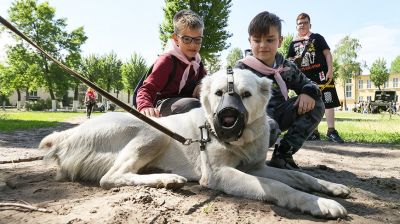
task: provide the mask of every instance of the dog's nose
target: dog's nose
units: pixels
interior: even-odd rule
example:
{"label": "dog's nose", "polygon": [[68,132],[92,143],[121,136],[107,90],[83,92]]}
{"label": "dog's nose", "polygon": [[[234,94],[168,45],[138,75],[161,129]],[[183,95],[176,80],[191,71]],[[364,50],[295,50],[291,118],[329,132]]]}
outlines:
{"label": "dog's nose", "polygon": [[222,122],[223,126],[228,127],[229,127],[233,126],[237,118],[233,116],[226,116],[228,117],[224,117],[222,120]]}

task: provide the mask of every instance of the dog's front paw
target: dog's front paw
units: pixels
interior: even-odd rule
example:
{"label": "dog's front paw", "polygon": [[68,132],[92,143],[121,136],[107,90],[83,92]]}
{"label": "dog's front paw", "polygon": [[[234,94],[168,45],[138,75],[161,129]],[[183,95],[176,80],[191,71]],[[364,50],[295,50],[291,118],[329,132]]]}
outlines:
{"label": "dog's front paw", "polygon": [[345,198],[349,196],[351,192],[349,188],[347,186],[340,184],[336,184],[335,189],[332,191],[334,196]]}
{"label": "dog's front paw", "polygon": [[347,211],[342,205],[335,201],[330,199],[323,198],[319,198],[313,203],[312,207],[314,207],[314,208],[310,210],[310,213],[315,216],[319,217],[336,219],[337,218],[342,218],[346,216],[347,216]]}
{"label": "dog's front paw", "polygon": [[167,175],[163,176],[163,178],[159,180],[156,186],[158,188],[164,187],[167,189],[175,189],[173,190],[179,189],[183,187],[187,181],[186,178],[183,177],[178,175],[172,174]]}
{"label": "dog's front paw", "polygon": [[327,188],[329,192],[332,196],[345,198],[350,195],[350,188],[349,188],[346,186],[345,185],[332,183]]}

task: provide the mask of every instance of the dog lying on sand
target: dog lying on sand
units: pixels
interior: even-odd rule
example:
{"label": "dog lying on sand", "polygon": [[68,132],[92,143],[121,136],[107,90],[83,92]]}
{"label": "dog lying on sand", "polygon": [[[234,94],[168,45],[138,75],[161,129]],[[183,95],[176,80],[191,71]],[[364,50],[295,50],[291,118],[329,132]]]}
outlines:
{"label": "dog lying on sand", "polygon": [[[233,70],[233,76],[221,71],[203,78],[200,99],[202,106],[187,113],[154,119],[159,123],[176,133],[191,139],[200,139],[200,126],[209,127],[211,141],[206,144],[206,150],[201,152],[198,141],[188,145],[183,145],[128,113],[108,113],[85,122],[74,128],[46,136],[41,142],[39,147],[48,150],[47,159],[55,159],[60,167],[56,177],[60,180],[81,180],[98,182],[100,186],[107,189],[115,187],[131,185],[144,185],[154,187],[180,188],[188,181],[199,181],[201,185],[236,196],[271,202],[283,207],[326,218],[339,218],[347,215],[346,209],[336,201],[313,195],[305,192],[321,192],[332,196],[345,197],[351,193],[346,186],[318,179],[301,172],[273,168],[265,165],[269,141],[269,129],[265,109],[270,97],[271,81],[265,78],[260,78],[246,70]],[[148,173],[152,170],[161,170],[164,172]]]}

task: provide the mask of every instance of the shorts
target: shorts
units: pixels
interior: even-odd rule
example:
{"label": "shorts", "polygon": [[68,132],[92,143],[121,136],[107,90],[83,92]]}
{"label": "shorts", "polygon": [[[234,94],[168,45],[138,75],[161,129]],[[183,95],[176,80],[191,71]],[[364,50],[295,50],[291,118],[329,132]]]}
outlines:
{"label": "shorts", "polygon": [[333,79],[331,79],[326,82],[318,84],[321,91],[322,97],[321,97],[324,103],[325,107],[325,109],[329,109],[337,107],[341,106],[340,105],[340,101],[339,101],[336,89],[335,84]]}

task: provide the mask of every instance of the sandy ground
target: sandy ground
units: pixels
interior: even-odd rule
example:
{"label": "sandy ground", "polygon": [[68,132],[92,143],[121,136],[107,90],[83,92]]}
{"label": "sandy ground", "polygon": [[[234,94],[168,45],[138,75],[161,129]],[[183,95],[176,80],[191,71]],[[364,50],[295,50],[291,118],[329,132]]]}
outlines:
{"label": "sandy ground", "polygon": [[[291,211],[268,203],[233,197],[220,192],[202,188],[196,183],[189,183],[181,189],[174,191],[144,187],[124,187],[105,190],[92,183],[72,182],[54,182],[56,168],[53,164],[45,165],[39,158],[45,153],[37,149],[40,140],[46,135],[56,130],[63,130],[74,126],[84,120],[80,118],[62,124],[57,127],[15,132],[7,134],[0,132],[0,223],[66,223],[70,224],[83,223],[279,223],[283,224],[296,223],[400,223],[400,149],[394,149],[389,145],[337,144],[323,141],[309,142],[295,155],[295,159],[305,172],[319,178],[347,185],[351,188],[351,196],[345,199],[333,198],[346,207],[349,214],[347,218],[335,220],[323,220],[295,211]],[[8,206],[4,203],[28,204],[45,211],[32,211],[31,209]]]}

